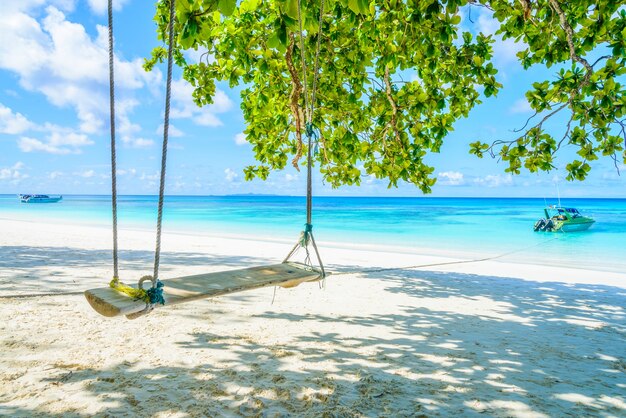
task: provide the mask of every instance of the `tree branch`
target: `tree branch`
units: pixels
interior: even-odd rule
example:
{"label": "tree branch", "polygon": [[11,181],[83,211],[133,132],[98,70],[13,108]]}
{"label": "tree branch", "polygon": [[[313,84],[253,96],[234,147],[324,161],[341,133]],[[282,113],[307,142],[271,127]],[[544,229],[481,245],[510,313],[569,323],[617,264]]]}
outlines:
{"label": "tree branch", "polygon": [[[562,105],[555,110],[551,112],[544,117],[543,117],[541,121],[534,126],[527,130],[531,130],[537,128],[541,128],[544,122],[550,118],[554,115],[562,110],[570,104],[569,100],[568,103],[566,103]],[[537,113],[534,113],[536,114],[530,117],[527,121],[524,127],[520,129],[516,130],[513,131],[515,132],[519,132],[525,129],[529,121],[537,115]]]}
{"label": "tree branch", "polygon": [[297,143],[297,148],[296,153],[292,161],[292,165],[299,171],[299,161],[302,155],[303,142],[302,139],[302,132],[304,117],[302,109],[300,105],[300,99],[302,92],[302,85],[300,81],[296,70],[293,63],[293,51],[295,42],[293,34],[291,34],[289,44],[285,55],[285,59],[292,81],[292,90],[290,96],[289,106],[295,122],[295,126]]}
{"label": "tree branch", "polygon": [[607,59],[613,57],[610,55],[600,56],[592,65],[591,63],[591,67],[595,67],[599,62],[605,59]]}
{"label": "tree branch", "polygon": [[487,9],[492,11],[494,10],[490,5],[488,2],[482,3],[478,0],[469,0],[470,6],[477,6],[487,8]]}
{"label": "tree branch", "polygon": [[562,144],[569,136],[569,134],[571,130],[571,124],[574,118],[574,114],[573,112],[569,119],[566,127],[566,131],[562,138],[558,143],[555,149],[552,153],[552,155],[555,155],[556,153],[560,148]]}
{"label": "tree branch", "polygon": [[386,66],[385,71],[384,80],[386,88],[385,92],[388,100],[392,108],[392,115],[391,119],[390,124],[394,132],[394,135],[399,142],[402,142],[397,128],[397,117],[398,109],[397,105],[394,100],[392,94],[392,89],[389,77],[390,77],[389,70]]}
{"label": "tree branch", "polygon": [[216,0],[212,0],[210,3],[206,4],[203,11],[193,12],[190,16],[198,17],[202,16],[214,11],[214,9],[213,9],[216,5],[218,1]]}
{"label": "tree branch", "polygon": [[567,20],[566,16],[559,3],[558,0],[549,0],[550,5],[559,17],[561,26],[566,35],[566,40],[569,48],[570,56],[572,60],[579,63],[584,66],[587,71],[583,82],[580,87],[581,88],[588,84],[591,76],[593,72],[593,68],[586,59],[583,58],[576,53],[574,42],[574,32],[571,26]]}

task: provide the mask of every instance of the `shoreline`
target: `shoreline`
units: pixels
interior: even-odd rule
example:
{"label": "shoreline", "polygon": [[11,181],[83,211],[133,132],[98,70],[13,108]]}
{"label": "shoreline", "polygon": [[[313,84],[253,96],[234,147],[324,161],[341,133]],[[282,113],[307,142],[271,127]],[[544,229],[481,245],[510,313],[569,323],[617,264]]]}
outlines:
{"label": "shoreline", "polygon": [[[320,247],[337,250],[365,252],[379,254],[399,254],[421,258],[433,258],[435,263],[443,263],[453,261],[463,261],[469,263],[478,263],[486,261],[492,261],[498,263],[528,266],[534,269],[543,267],[547,268],[604,273],[612,275],[624,273],[622,269],[609,267],[605,264],[599,263],[590,267],[571,266],[564,262],[548,262],[546,258],[531,260],[514,256],[528,250],[532,250],[560,237],[552,235],[540,243],[498,253],[491,251],[471,251],[445,250],[413,246],[392,246],[387,244],[353,243],[321,239],[316,242]],[[221,232],[195,231],[185,228],[173,228],[169,227],[162,233],[175,237],[192,237],[196,239],[227,240],[234,242],[241,241],[252,243],[293,246],[297,241],[300,231],[294,234],[293,238],[279,237],[272,237],[250,234],[237,234]],[[73,223],[64,218],[52,218],[56,225],[74,228],[94,228],[103,232],[110,231],[111,226],[99,221],[78,221]],[[122,235],[130,233],[151,234],[155,237],[156,231],[152,228],[134,224],[129,227],[122,227],[118,225],[118,233]],[[42,226],[47,225],[44,220],[7,218],[0,216],[0,222],[23,222],[28,224]],[[611,279],[611,285],[626,286],[626,273],[623,285]],[[417,264],[409,262],[395,267],[413,266]],[[280,259],[280,254],[274,256]]]}
{"label": "shoreline", "polygon": [[[454,252],[443,253],[439,252],[421,253],[410,247],[396,247],[339,243],[331,241],[318,241],[322,258],[329,271],[334,267],[343,274],[354,273],[375,269],[418,271],[430,270],[472,274],[545,282],[603,285],[626,288],[626,272],[572,267],[564,265],[552,265],[506,260],[509,252],[493,255],[478,253],[459,254]],[[266,264],[266,260],[273,263],[280,262],[295,243],[297,236],[292,240],[254,236],[218,235],[176,230],[163,230],[162,249],[164,255],[162,265],[167,266],[168,262],[177,265],[176,254],[202,249],[208,256],[248,259],[257,259],[256,264]],[[8,235],[18,234],[27,225],[31,227],[35,237],[37,231],[48,230],[50,236],[61,235],[63,231],[71,230],[77,236],[93,234],[100,237],[95,248],[110,254],[112,250],[109,228],[98,224],[89,225],[62,223],[50,225],[40,221],[7,220],[0,218],[0,230],[8,231]],[[140,252],[144,258],[143,263],[148,267],[153,258],[155,232],[145,228],[120,228],[117,233],[121,252],[130,250]],[[125,260],[120,256],[123,269]],[[37,248],[37,243],[33,242],[33,248]],[[255,251],[245,251],[246,247]],[[351,270],[345,266],[352,266]]]}

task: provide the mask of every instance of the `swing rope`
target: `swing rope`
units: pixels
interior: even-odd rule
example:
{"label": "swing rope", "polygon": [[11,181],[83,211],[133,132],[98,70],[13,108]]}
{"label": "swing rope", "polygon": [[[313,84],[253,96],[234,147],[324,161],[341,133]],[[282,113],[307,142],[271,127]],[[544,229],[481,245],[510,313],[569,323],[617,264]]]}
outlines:
{"label": "swing rope", "polygon": [[108,30],[109,62],[109,82],[110,104],[110,119],[111,165],[112,187],[112,211],[113,233],[113,266],[114,270],[113,279],[119,281],[118,268],[118,256],[117,211],[116,152],[115,123],[115,106],[114,83],[114,65],[113,42],[113,23],[112,0],[108,0]]}
{"label": "swing rope", "polygon": [[[112,203],[113,225],[113,251],[114,275],[109,284],[110,287],[131,297],[136,300],[143,300],[146,304],[145,313],[151,311],[156,303],[164,304],[163,289],[163,283],[158,280],[160,260],[163,203],[164,199],[165,180],[169,126],[169,119],[171,95],[172,64],[175,8],[175,0],[170,0],[170,9],[168,61],[163,145],[157,221],[157,233],[153,276],[144,276],[139,280],[137,288],[124,284],[119,280],[118,269],[118,245],[117,222],[116,157],[115,141],[114,80],[113,31],[112,0],[108,0],[109,59],[110,114],[111,124],[111,155],[112,177]],[[153,284],[150,289],[144,291],[143,286],[144,281],[149,281]]]}
{"label": "swing rope", "polygon": [[317,84],[319,73],[319,55],[320,51],[324,8],[324,0],[320,1],[320,8],[314,66],[312,88],[309,96],[307,77],[307,69],[304,45],[304,39],[301,6],[301,0],[297,1],[297,9],[299,25],[299,38],[301,57],[303,89],[305,105],[305,130],[307,138],[307,174],[306,209],[306,222],[305,227],[298,242],[292,249],[283,262],[287,262],[297,251],[299,247],[304,248],[306,253],[305,264],[310,265],[312,264],[308,247],[309,243],[313,246],[321,271],[321,276],[323,279],[326,275],[323,264],[312,231],[312,153],[313,139],[317,147],[318,141],[318,137],[313,124],[313,115],[315,107]]}
{"label": "swing rope", "polygon": [[168,41],[168,52],[167,71],[166,92],[165,111],[161,166],[158,209],[156,245],[153,276],[151,280],[153,289],[157,287],[159,273],[161,245],[162,219],[165,183],[169,127],[171,92],[172,70],[174,35],[175,5],[175,0],[170,0],[169,32]]}
{"label": "swing rope", "polygon": [[116,145],[115,112],[115,95],[114,72],[113,26],[113,15],[112,0],[108,0],[108,49],[109,71],[110,120],[110,139],[111,155],[112,219],[113,245],[113,277],[109,284],[110,287],[135,299],[149,302],[149,297],[145,290],[131,287],[119,281],[118,237],[117,210]]}
{"label": "swing rope", "polygon": [[168,52],[164,125],[164,134],[163,139],[159,193],[157,222],[156,243],[153,274],[152,276],[145,276],[140,279],[138,284],[139,290],[143,290],[143,283],[147,281],[151,281],[152,287],[146,291],[146,307],[143,311],[127,316],[132,319],[150,312],[156,304],[165,304],[163,289],[164,285],[159,279],[160,256],[161,250],[162,221],[164,197],[169,129],[172,71],[173,55],[174,33],[175,7],[175,0],[170,0],[169,30],[168,39]]}

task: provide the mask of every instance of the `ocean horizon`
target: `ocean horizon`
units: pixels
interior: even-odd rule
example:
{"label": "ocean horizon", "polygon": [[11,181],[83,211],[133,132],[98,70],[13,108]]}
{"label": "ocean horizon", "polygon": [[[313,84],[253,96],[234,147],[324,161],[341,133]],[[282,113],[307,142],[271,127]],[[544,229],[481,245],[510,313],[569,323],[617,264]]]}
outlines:
{"label": "ocean horizon", "polygon": [[[558,203],[558,199],[505,197],[390,197],[316,196],[313,200],[313,222],[316,239],[326,245],[358,246],[376,249],[468,258],[505,256],[507,261],[612,271],[626,271],[626,261],[623,256],[626,239],[626,198],[561,198],[561,205],[579,209],[583,215],[591,216],[597,221],[590,230],[576,233],[555,233],[533,232],[534,222],[542,216],[544,206]],[[256,238],[284,241],[295,241],[305,222],[305,197],[261,194],[236,194],[217,196],[169,195],[165,197],[163,227],[165,232]],[[63,195],[63,202],[52,204],[21,204],[16,195],[0,194],[0,218],[27,221],[44,220],[72,224],[111,226],[111,195]],[[153,195],[118,195],[118,222],[120,229],[155,229],[158,197]]]}

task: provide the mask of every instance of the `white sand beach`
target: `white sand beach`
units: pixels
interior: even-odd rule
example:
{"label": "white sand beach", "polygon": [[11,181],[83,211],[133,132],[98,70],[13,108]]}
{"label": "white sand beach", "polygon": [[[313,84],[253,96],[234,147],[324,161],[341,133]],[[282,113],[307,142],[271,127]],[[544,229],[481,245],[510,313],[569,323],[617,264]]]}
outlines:
{"label": "white sand beach", "polygon": [[[112,273],[111,232],[106,228],[0,220],[0,416],[123,416],[136,417],[261,416],[350,416],[427,417],[450,416],[547,417],[573,416],[626,417],[626,274],[509,263],[506,257],[484,262],[438,265],[414,269],[353,273],[375,268],[438,264],[456,261],[449,258],[342,248],[322,241],[321,252],[332,274],[322,287],[313,282],[291,289],[279,289],[267,288],[157,310],[138,320],[102,318],[93,311],[82,295],[19,297],[36,293],[75,292],[106,285]],[[291,244],[179,234],[164,230],[161,278],[277,262],[287,253]],[[154,244],[153,232],[121,230],[120,235],[121,279],[130,283],[151,272]]]}

